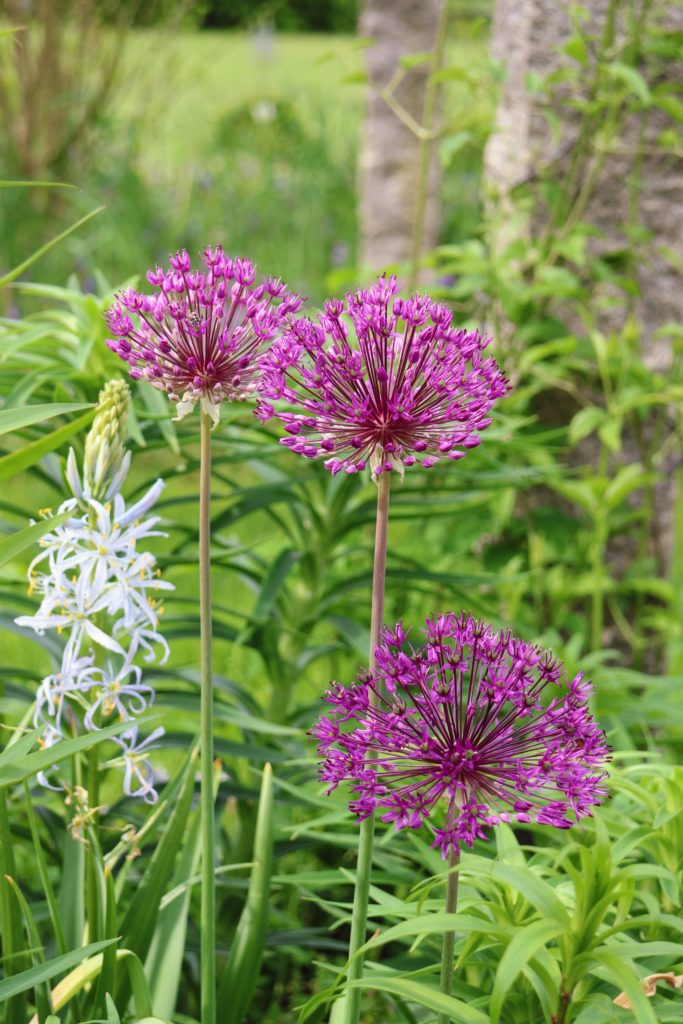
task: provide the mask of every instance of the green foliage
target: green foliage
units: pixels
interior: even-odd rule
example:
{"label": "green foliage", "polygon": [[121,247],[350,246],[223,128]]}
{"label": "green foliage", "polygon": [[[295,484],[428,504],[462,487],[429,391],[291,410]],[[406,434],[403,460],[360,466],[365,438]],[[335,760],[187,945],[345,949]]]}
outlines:
{"label": "green foliage", "polygon": [[[683,777],[676,767],[683,730],[680,667],[666,655],[681,642],[681,577],[664,578],[649,532],[663,452],[678,443],[668,416],[681,399],[680,330],[670,329],[677,356],[667,377],[645,368],[633,283],[640,238],[633,224],[625,250],[595,256],[581,188],[587,167],[582,156],[562,191],[551,164],[515,191],[505,215],[512,227],[502,246],[489,245],[499,215],[478,206],[479,155],[490,123],[488,108],[441,139],[446,196],[470,195],[466,213],[448,214],[449,245],[439,250],[439,272],[456,278],[441,291],[474,322],[492,321],[501,360],[517,385],[480,447],[457,466],[410,474],[393,492],[386,619],[415,624],[438,608],[465,606],[551,645],[573,671],[583,667],[596,681],[595,708],[616,750],[610,800],[586,829],[500,828],[461,859],[459,914],[444,915],[445,869],[429,838],[378,827],[364,977],[364,1021],[428,1022],[441,1011],[470,1024],[610,1024],[683,1020],[679,998],[667,988],[646,999],[638,980],[659,970],[681,972],[680,886],[683,863]],[[158,506],[167,538],[156,539],[157,561],[176,586],[163,627],[173,650],[169,664],[145,672],[158,693],[154,713],[167,732],[158,757],[161,800],[152,810],[123,797],[104,757],[98,779],[100,812],[83,803],[81,753],[108,740],[107,730],[40,752],[30,728],[37,681],[59,663],[60,647],[52,638],[19,636],[13,618],[36,603],[24,593],[24,571],[45,523],[26,526],[42,506],[56,507],[64,498],[63,459],[70,444],[79,447],[100,386],[122,369],[106,347],[102,315],[114,292],[97,265],[119,280],[166,249],[204,244],[208,225],[225,224],[225,240],[322,295],[338,241],[353,259],[353,132],[336,139],[334,114],[260,90],[211,118],[207,183],[195,168],[188,184],[150,186],[132,150],[96,169],[90,187],[115,195],[107,228],[97,217],[42,262],[58,285],[16,283],[2,293],[25,312],[0,319],[0,470],[11,483],[0,498],[0,624],[3,628],[2,715],[8,744],[0,756],[0,927],[2,938],[0,1020],[27,1024],[34,1011],[50,1023],[196,1021],[198,1012],[198,835],[194,747],[199,723],[196,489],[199,440],[195,421],[170,424],[165,398],[136,385],[130,433],[135,462],[126,493],[134,499],[160,474],[169,484]],[[332,478],[318,465],[295,462],[244,408],[234,408],[214,434],[213,524],[218,935],[224,970],[222,1019],[266,1024],[325,1019],[341,1005],[357,833],[343,794],[323,796],[307,732],[329,679],[349,680],[366,657],[375,490],[361,479]],[[670,57],[672,40],[654,24],[614,61],[600,60],[592,94],[578,113],[615,145],[626,113],[658,107],[678,123],[678,98],[646,73],[639,54]],[[594,64],[594,45],[580,26],[565,48],[569,69],[530,84],[549,99],[579,85]],[[443,81],[483,93],[492,69],[453,58]],[[440,938],[456,928],[456,982],[452,998],[438,992]],[[613,288],[627,312],[619,327],[604,329],[596,307]],[[32,782],[34,772],[58,762],[68,793],[49,793]],[[609,554],[620,541],[635,549],[624,572]],[[188,120],[178,146],[194,147],[199,128]],[[75,254],[82,262],[80,280],[62,273]],[[629,1013],[611,1004],[621,990],[632,1000]]]}

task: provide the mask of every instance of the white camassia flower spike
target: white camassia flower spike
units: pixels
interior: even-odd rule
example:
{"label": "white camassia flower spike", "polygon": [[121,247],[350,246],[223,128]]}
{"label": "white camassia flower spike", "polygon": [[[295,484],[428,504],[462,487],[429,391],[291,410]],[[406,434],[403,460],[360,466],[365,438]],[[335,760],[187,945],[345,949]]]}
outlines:
{"label": "white camassia flower spike", "polygon": [[[165,535],[156,529],[160,517],[147,515],[163,491],[163,480],[156,481],[142,498],[128,508],[118,489],[126,478],[131,458],[122,445],[129,400],[127,384],[109,381],[101,393],[99,407],[85,445],[85,461],[82,477],[73,450],[67,458],[66,477],[74,497],[63,502],[56,514],[69,513],[71,517],[40,539],[41,550],[28,568],[29,592],[41,596],[36,614],[17,617],[17,624],[41,634],[53,629],[65,639],[60,670],[42,679],[36,698],[34,725],[42,730],[41,743],[44,748],[52,747],[81,723],[83,729],[94,732],[118,720],[131,724],[115,741],[122,752],[125,793],[153,802],[157,799],[152,766],[147,755],[164,731],[157,728],[148,739],[139,739],[137,719],[152,704],[155,695],[135,660],[140,653],[146,662],[167,660],[169,648],[159,629],[162,593],[175,588],[161,579],[154,555],[138,548],[148,537]],[[48,777],[56,773],[48,770],[38,777],[42,785],[59,789]]]}

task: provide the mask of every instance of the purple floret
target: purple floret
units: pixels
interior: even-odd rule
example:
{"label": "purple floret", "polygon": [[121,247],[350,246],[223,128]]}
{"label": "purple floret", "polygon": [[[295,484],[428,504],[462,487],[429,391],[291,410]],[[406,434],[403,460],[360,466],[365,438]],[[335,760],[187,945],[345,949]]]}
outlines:
{"label": "purple floret", "polygon": [[[349,783],[354,796],[349,807],[362,819],[376,812],[399,829],[419,826],[429,819],[443,857],[483,837],[494,824],[534,822],[567,829],[605,798],[606,765],[610,756],[605,737],[587,707],[592,686],[580,674],[568,681],[563,664],[549,653],[516,637],[508,630],[499,631],[467,614],[446,613],[426,622],[423,647],[409,647],[403,626],[384,630],[376,652],[376,670],[348,688],[335,684],[325,697],[334,710],[312,729],[322,758],[320,773],[332,792],[340,783]],[[432,820],[437,805],[444,807],[437,824]]]}
{"label": "purple floret", "polygon": [[[451,311],[426,296],[417,295],[407,300],[395,297],[397,289],[395,276],[339,300],[329,300],[316,320],[297,318],[272,345],[263,360],[262,402],[256,412],[264,421],[277,414],[289,435],[280,442],[306,458],[323,458],[330,472],[356,473],[369,466],[375,475],[417,463],[428,469],[444,457],[455,461],[480,442],[479,434],[491,423],[488,415],[496,399],[505,395],[509,386],[493,358],[483,354],[490,341],[476,332],[453,328]],[[287,402],[293,411],[276,409],[271,402]]]}
{"label": "purple floret", "polygon": [[128,365],[131,378],[147,381],[177,403],[179,419],[190,412],[196,402],[217,422],[221,401],[245,399],[253,395],[260,375],[259,360],[265,344],[279,332],[289,316],[301,308],[302,298],[289,292],[280,279],[266,278],[256,284],[256,269],[249,260],[228,258],[219,247],[206,249],[203,256],[204,270],[192,272],[189,254],[184,250],[171,257],[169,270],[158,267],[148,273],[147,280],[157,290],[152,296],[129,289],[121,293],[106,315],[107,323],[114,337],[106,342]]}

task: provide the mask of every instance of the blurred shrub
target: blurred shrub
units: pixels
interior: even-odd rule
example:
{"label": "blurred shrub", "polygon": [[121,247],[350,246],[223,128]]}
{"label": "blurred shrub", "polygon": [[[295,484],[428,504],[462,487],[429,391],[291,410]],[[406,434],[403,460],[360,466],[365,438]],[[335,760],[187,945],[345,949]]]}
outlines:
{"label": "blurred shrub", "polygon": [[325,4],[317,0],[203,0],[202,7],[203,12],[202,23],[205,27],[218,28],[253,27],[258,24],[271,23],[279,30],[288,31],[344,32],[349,33],[355,31],[359,4],[357,0],[326,0]]}

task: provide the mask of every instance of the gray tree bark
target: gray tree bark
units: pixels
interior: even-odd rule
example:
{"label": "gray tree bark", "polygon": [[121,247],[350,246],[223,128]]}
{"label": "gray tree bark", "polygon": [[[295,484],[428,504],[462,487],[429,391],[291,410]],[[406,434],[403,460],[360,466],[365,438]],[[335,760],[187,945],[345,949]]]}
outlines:
{"label": "gray tree bark", "polygon": [[[628,249],[627,226],[638,224],[651,234],[651,240],[639,244],[636,277],[639,292],[630,310],[623,301],[596,311],[599,326],[606,332],[623,329],[627,315],[634,314],[641,327],[643,361],[651,370],[665,374],[673,359],[670,337],[656,332],[666,324],[683,322],[683,157],[669,145],[666,152],[656,143],[662,130],[671,130],[672,120],[654,106],[643,116],[631,116],[597,177],[591,197],[581,219],[598,227],[601,236],[591,240],[589,251],[600,254]],[[492,31],[491,54],[503,63],[506,73],[493,134],[485,151],[485,170],[490,193],[504,206],[511,189],[533,175],[535,167],[552,163],[560,182],[578,132],[578,119],[569,102],[560,106],[562,142],[553,141],[537,97],[526,88],[528,74],[536,72],[544,77],[570,59],[559,50],[573,35],[569,0],[496,0]],[[656,487],[650,543],[661,572],[670,570],[674,541],[674,511],[677,498],[677,469],[681,453],[673,452],[659,467],[664,479]],[[683,30],[683,4],[661,0],[644,0],[641,10],[675,30]],[[624,533],[610,542],[607,558],[623,573],[634,555],[634,541]],[[583,0],[591,28],[599,37],[605,25],[611,0]],[[683,53],[680,60],[668,64],[660,73],[667,81],[683,84]],[[625,0],[615,7],[617,39],[627,18],[636,8]],[[582,464],[593,460],[595,443],[589,439],[573,455]],[[633,438],[625,438],[624,460],[638,461],[638,453]],[[499,244],[512,240],[499,235]],[[531,234],[544,225],[533,224]],[[568,324],[575,324],[569,310]]]}
{"label": "gray tree bark", "polygon": [[[371,86],[368,97],[361,146],[359,169],[360,217],[360,263],[373,271],[410,260],[417,209],[421,159],[420,140],[377,92],[387,87],[400,66],[401,58],[409,54],[432,51],[435,45],[438,23],[444,0],[365,0],[362,6],[359,27],[360,34],[374,41],[367,51],[367,68]],[[419,125],[423,122],[425,93],[429,70],[425,65],[409,69],[393,95],[409,117]],[[438,184],[439,174],[436,159],[430,161],[421,245],[423,251],[437,244],[439,223]]]}
{"label": "gray tree bark", "polygon": [[[617,152],[610,153],[584,217],[604,233],[595,248],[599,251],[618,250],[624,242],[624,226],[636,221],[652,234],[652,242],[643,245],[637,274],[640,296],[635,311],[644,328],[644,358],[650,369],[665,370],[671,358],[668,342],[652,338],[658,328],[667,323],[683,321],[683,289],[679,272],[683,262],[683,158],[664,153],[655,140],[672,122],[663,112],[653,107],[644,126],[636,117],[626,126]],[[493,17],[491,53],[504,64],[506,75],[496,119],[497,127],[485,150],[485,169],[489,182],[502,194],[530,174],[538,163],[547,163],[554,154],[549,129],[535,98],[524,85],[530,72],[546,75],[570,59],[558,52],[573,34],[569,0],[497,0]],[[663,17],[671,28],[683,30],[683,4],[653,0],[651,17]],[[604,25],[609,0],[583,0],[594,29],[599,34]],[[570,106],[562,110],[563,132],[562,149],[570,149],[575,132]],[[666,75],[683,86],[683,54],[681,61],[668,66]],[[631,209],[634,194],[629,185],[638,174],[637,210]],[[620,326],[608,317],[602,326],[608,329]],[[626,16],[627,2],[618,8],[618,17]],[[564,157],[559,153],[557,169],[561,172]]]}

